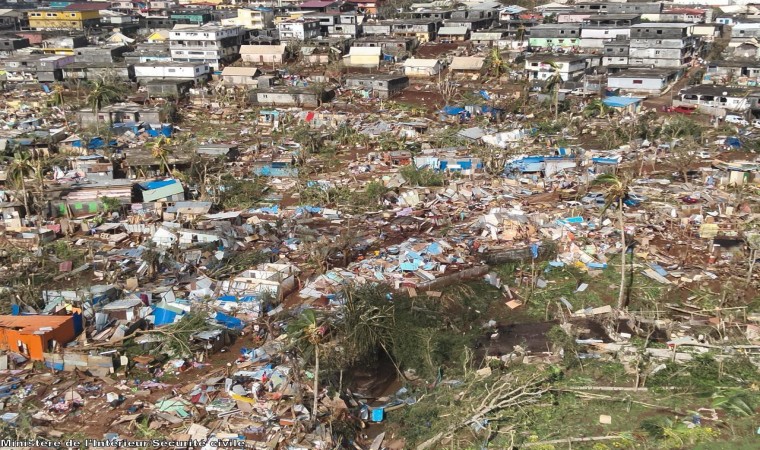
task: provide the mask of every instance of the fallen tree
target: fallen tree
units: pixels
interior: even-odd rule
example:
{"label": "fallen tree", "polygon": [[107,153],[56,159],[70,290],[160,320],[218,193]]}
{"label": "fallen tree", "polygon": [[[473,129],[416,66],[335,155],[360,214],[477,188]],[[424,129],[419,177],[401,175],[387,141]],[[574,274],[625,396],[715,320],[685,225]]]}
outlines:
{"label": "fallen tree", "polygon": [[506,377],[502,377],[490,386],[486,385],[486,390],[482,400],[473,407],[471,413],[461,420],[453,424],[421,444],[417,446],[417,450],[425,450],[432,447],[441,440],[449,437],[466,426],[497,420],[496,414],[505,409],[519,407],[538,402],[542,396],[550,390],[549,379],[546,374],[541,374],[516,387],[514,385],[514,381]]}

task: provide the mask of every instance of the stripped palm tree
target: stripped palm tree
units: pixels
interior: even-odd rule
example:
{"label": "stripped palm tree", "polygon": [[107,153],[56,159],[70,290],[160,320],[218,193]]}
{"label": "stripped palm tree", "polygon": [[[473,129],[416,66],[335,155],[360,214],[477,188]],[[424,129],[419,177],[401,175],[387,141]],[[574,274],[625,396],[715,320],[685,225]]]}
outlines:
{"label": "stripped palm tree", "polygon": [[166,147],[167,139],[163,136],[159,136],[153,143],[151,149],[151,153],[154,158],[159,161],[159,168],[163,167],[166,174],[171,174],[171,170],[168,161],[169,152]]}
{"label": "stripped palm tree", "polygon": [[629,192],[629,181],[628,177],[624,175],[602,174],[596,178],[592,184],[604,187],[604,191],[605,204],[601,212],[602,215],[613,206],[617,208],[621,248],[621,275],[618,299],[617,308],[622,309],[627,306],[627,297],[625,292],[626,274],[626,261],[627,247],[625,229],[625,223],[623,209],[624,201]]}
{"label": "stripped palm tree", "polygon": [[28,195],[26,183],[26,179],[34,174],[34,166],[31,160],[30,155],[26,152],[16,152],[12,160],[8,166],[7,173],[7,180],[11,182],[15,189],[21,193],[25,210],[25,214],[29,215],[31,213],[28,202]]}
{"label": "stripped palm tree", "polygon": [[326,333],[326,326],[320,324],[315,312],[311,309],[307,309],[302,312],[300,316],[287,325],[287,330],[291,343],[307,352],[313,352],[315,357],[315,364],[313,388],[313,397],[312,420],[314,423],[317,417],[317,413],[319,390],[319,382],[320,348],[324,341]]}
{"label": "stripped palm tree", "polygon": [[503,57],[499,48],[495,46],[490,49],[487,58],[486,65],[488,69],[489,74],[494,78],[498,79],[502,74],[506,73],[509,69],[509,65]]}
{"label": "stripped palm tree", "polygon": [[561,75],[559,64],[550,61],[546,63],[554,72],[545,80],[544,88],[545,92],[552,92],[554,112],[554,119],[557,120],[558,116],[558,98],[559,90],[563,81]]}

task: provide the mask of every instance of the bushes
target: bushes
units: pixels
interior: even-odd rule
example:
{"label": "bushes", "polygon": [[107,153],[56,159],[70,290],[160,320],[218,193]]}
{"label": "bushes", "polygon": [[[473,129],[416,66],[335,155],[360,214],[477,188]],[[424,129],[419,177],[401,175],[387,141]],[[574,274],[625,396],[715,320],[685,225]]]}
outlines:
{"label": "bushes", "polygon": [[413,186],[430,187],[440,187],[445,185],[445,179],[444,175],[426,168],[420,169],[417,168],[413,165],[408,165],[403,167],[400,171],[401,174],[408,183]]}

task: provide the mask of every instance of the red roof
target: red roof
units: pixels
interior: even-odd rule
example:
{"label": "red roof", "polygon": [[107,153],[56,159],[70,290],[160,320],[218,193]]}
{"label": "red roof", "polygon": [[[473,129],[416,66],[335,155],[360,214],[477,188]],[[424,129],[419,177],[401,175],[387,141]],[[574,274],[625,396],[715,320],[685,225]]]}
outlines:
{"label": "red roof", "polygon": [[338,2],[334,0],[312,0],[303,3],[298,6],[304,9],[304,7],[309,8],[324,8],[332,5]]}
{"label": "red roof", "polygon": [[97,11],[106,10],[110,8],[111,4],[107,2],[85,2],[81,3],[73,3],[65,7],[64,10],[71,11]]}

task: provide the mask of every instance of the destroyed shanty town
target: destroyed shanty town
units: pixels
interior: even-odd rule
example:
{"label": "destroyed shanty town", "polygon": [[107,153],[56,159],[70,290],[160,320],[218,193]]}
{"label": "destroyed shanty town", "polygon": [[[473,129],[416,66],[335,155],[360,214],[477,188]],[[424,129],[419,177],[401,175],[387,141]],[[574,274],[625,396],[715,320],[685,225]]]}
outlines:
{"label": "destroyed shanty town", "polygon": [[331,449],[760,449],[760,140],[760,5],[732,0],[554,2],[358,0],[259,1],[185,0],[91,2],[6,0],[0,10],[0,150],[0,448]]}

